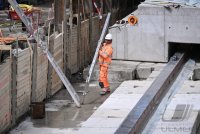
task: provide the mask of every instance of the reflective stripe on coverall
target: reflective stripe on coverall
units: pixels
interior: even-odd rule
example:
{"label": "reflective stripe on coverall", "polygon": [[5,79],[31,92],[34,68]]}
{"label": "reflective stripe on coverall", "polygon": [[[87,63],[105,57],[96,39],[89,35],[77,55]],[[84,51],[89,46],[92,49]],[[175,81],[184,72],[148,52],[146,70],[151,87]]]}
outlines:
{"label": "reflective stripe on coverall", "polygon": [[111,63],[112,59],[112,52],[113,54],[112,44],[107,44],[107,45],[104,43],[101,50],[99,50],[99,61],[100,69],[99,82],[102,82],[104,86],[104,88],[108,88],[109,87],[108,76],[108,67]]}

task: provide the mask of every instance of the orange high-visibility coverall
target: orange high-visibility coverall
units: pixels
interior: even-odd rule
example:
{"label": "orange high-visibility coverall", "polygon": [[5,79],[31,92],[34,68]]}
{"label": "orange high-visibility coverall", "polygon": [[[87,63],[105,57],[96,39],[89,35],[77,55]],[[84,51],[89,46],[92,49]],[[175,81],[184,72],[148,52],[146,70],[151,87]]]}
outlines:
{"label": "orange high-visibility coverall", "polygon": [[112,44],[108,44],[104,43],[101,49],[100,51],[99,49],[99,61],[100,69],[99,82],[102,82],[103,83],[103,87],[105,88],[109,88],[108,75],[108,67],[111,63],[112,59],[112,52],[113,54]]}

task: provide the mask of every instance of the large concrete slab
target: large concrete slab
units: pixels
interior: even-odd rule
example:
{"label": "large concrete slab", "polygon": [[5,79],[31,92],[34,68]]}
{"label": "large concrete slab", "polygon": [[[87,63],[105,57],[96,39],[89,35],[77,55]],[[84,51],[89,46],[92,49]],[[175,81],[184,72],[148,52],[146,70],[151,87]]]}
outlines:
{"label": "large concrete slab", "polygon": [[[116,59],[129,60],[144,61],[167,62],[170,56],[169,51],[169,43],[175,42],[178,43],[190,43],[199,44],[200,40],[200,34],[198,34],[200,27],[200,17],[195,17],[200,15],[200,8],[196,8],[188,6],[181,6],[177,8],[172,7],[166,8],[164,6],[152,4],[140,4],[136,12],[131,13],[138,17],[138,22],[135,26],[127,25],[116,24],[110,28],[110,31],[113,35],[113,45],[114,51],[113,58]],[[126,21],[130,15],[122,19]]]}
{"label": "large concrete slab", "polygon": [[93,113],[87,121],[83,122],[80,129],[73,131],[76,133],[80,133],[95,134],[93,133],[100,134],[110,134],[114,133],[126,117],[142,96],[147,89],[151,85],[152,81],[139,81],[129,80],[131,81],[126,81],[122,83],[110,97]]}

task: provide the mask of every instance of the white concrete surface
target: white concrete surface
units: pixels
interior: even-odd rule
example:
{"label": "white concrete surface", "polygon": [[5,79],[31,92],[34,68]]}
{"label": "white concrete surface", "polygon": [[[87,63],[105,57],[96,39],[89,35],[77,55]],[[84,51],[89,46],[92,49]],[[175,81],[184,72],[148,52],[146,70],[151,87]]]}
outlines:
{"label": "white concrete surface", "polygon": [[126,81],[122,83],[110,97],[100,106],[88,120],[82,123],[81,128],[76,131],[72,131],[75,133],[82,134],[86,133],[89,134],[113,134],[117,129],[126,117],[142,96],[147,89],[151,85],[152,81],[139,81],[129,80],[131,81]]}

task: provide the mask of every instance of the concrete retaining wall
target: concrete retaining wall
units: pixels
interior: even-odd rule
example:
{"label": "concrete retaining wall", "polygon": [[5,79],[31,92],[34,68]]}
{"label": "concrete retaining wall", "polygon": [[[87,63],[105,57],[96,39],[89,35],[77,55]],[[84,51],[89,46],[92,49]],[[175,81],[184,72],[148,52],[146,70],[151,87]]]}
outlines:
{"label": "concrete retaining wall", "polygon": [[[200,44],[200,34],[198,34],[200,27],[200,23],[199,25],[200,18],[195,16],[200,16],[200,8],[189,7],[185,7],[181,6],[177,8],[172,7],[166,8],[162,6],[150,4],[141,4],[136,11],[132,13],[138,18],[138,23],[134,27],[129,24],[116,24],[109,30],[113,35],[113,45],[114,51],[113,58],[116,59],[129,60],[144,61],[167,62],[169,58],[169,42],[184,43],[191,43]],[[130,15],[123,19],[127,20]]]}

